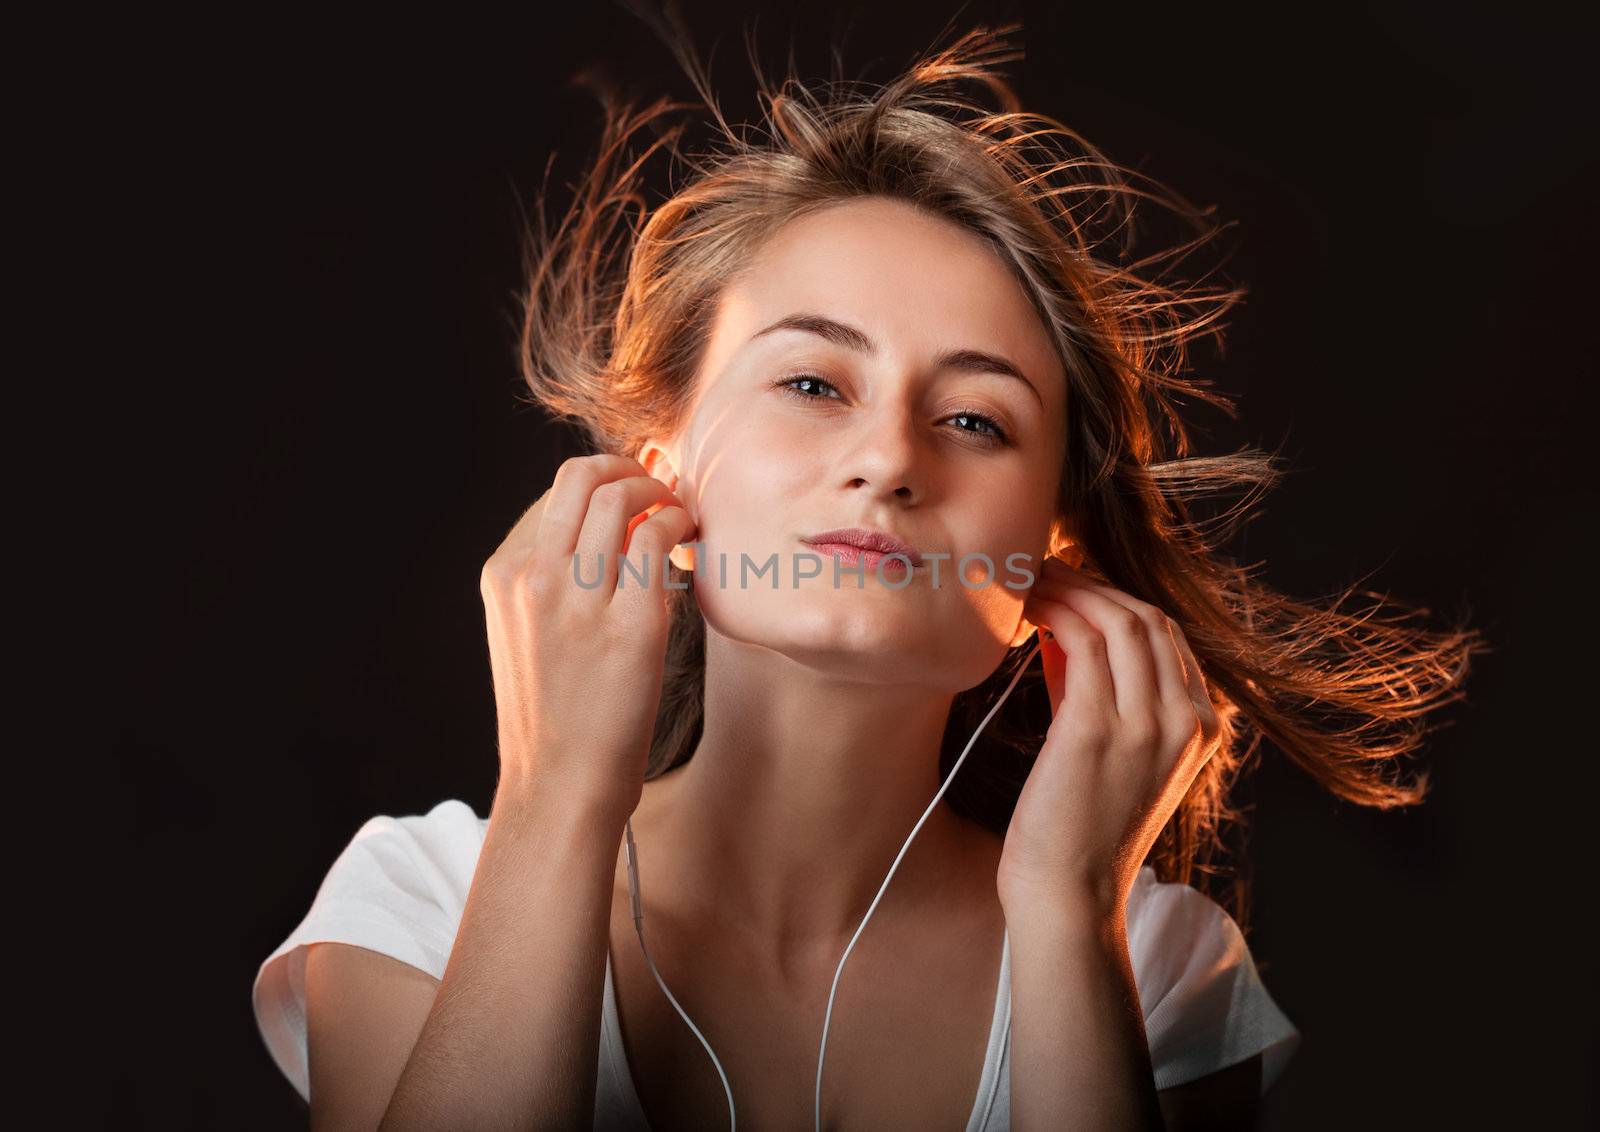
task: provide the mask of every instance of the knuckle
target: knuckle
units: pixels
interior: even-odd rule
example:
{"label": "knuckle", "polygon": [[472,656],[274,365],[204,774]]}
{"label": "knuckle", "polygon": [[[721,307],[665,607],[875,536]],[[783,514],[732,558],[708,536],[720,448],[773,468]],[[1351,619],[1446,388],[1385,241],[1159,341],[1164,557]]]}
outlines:
{"label": "knuckle", "polygon": [[653,514],[636,528],[634,536],[636,540],[643,541],[653,549],[664,550],[669,549],[673,544],[673,531],[675,527],[687,513],[685,509],[676,505],[666,505]]}
{"label": "knuckle", "polygon": [[1131,612],[1145,625],[1159,624],[1163,615],[1161,610],[1152,604],[1141,599],[1130,598],[1128,605]]}
{"label": "knuckle", "polygon": [[595,488],[591,496],[591,507],[598,508],[608,513],[620,511],[626,501],[626,487],[619,481],[612,480],[602,484]]}
{"label": "knuckle", "polygon": [[605,472],[604,456],[595,454],[588,454],[566,458],[558,467],[555,479],[556,485],[565,485],[565,489],[579,489],[580,494],[587,494],[604,478]]}
{"label": "knuckle", "polygon": [[1171,706],[1166,716],[1166,724],[1173,733],[1186,739],[1192,739],[1201,729],[1200,715],[1192,703],[1186,703]]}
{"label": "knuckle", "polygon": [[486,594],[497,594],[505,591],[514,580],[516,571],[515,565],[506,555],[496,554],[487,559],[480,572],[480,591]]}
{"label": "knuckle", "polygon": [[1074,712],[1069,718],[1066,730],[1080,742],[1095,747],[1107,745],[1112,733],[1111,722],[1104,712],[1096,710]]}
{"label": "knuckle", "polygon": [[1129,745],[1142,749],[1154,746],[1161,737],[1162,733],[1159,721],[1152,716],[1141,715],[1125,720],[1123,727],[1123,734]]}
{"label": "knuckle", "polygon": [[661,558],[670,550],[672,545],[669,534],[662,526],[647,521],[635,530],[630,543],[630,555],[647,555],[649,565],[656,566]]}
{"label": "knuckle", "polygon": [[1059,629],[1053,623],[1052,628],[1057,636],[1071,643],[1082,644],[1099,635],[1093,626],[1082,617],[1063,615],[1056,619]]}
{"label": "knuckle", "polygon": [[559,489],[564,485],[571,483],[574,479],[583,477],[586,473],[585,457],[568,457],[558,466],[553,479],[553,490]]}
{"label": "knuckle", "polygon": [[1144,621],[1139,614],[1123,606],[1120,611],[1113,615],[1113,622],[1117,629],[1124,633],[1132,634],[1142,632],[1145,627]]}
{"label": "knuckle", "polygon": [[544,571],[529,567],[519,571],[515,581],[515,592],[519,595],[540,598],[548,596],[551,588],[548,576]]}

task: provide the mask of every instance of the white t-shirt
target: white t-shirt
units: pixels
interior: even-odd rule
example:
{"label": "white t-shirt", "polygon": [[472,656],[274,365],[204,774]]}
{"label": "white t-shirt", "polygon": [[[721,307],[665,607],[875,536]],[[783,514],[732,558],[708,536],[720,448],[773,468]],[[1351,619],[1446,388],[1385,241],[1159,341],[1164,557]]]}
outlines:
{"label": "white t-shirt", "polygon": [[[254,1013],[267,1050],[301,1096],[309,1101],[304,972],[308,944],[324,941],[345,942],[383,953],[442,979],[489,823],[462,800],[438,802],[426,815],[375,816],[364,823],[328,870],[304,919],[260,966],[252,991]],[[1126,920],[1130,953],[1158,1090],[1183,1083],[1263,1053],[1262,1092],[1274,1083],[1299,1045],[1300,1034],[1266,991],[1239,927],[1218,904],[1188,885],[1160,882],[1146,865],[1129,896]],[[594,1128],[649,1131],[621,1043],[609,951],[606,960]],[[984,1068],[966,1132],[1009,1132],[1010,946],[1006,933]]]}

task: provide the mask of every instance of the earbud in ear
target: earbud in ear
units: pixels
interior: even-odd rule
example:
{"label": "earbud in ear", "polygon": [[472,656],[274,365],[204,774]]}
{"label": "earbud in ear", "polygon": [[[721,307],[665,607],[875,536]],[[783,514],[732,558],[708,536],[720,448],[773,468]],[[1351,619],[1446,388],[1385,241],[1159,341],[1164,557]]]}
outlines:
{"label": "earbud in ear", "polygon": [[1069,540],[1057,551],[1055,556],[1059,558],[1074,570],[1081,569],[1085,559],[1085,552],[1081,544],[1074,540]]}

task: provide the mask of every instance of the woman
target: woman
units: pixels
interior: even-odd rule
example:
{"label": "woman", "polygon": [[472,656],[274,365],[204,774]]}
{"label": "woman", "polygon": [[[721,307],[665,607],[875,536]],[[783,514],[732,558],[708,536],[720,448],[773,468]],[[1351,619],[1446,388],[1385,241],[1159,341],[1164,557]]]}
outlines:
{"label": "woman", "polygon": [[[652,212],[636,188],[640,164],[681,132],[667,128],[641,157],[628,143],[675,106],[610,107],[605,146],[561,226],[531,232],[521,360],[535,402],[584,427],[597,454],[569,460],[488,561],[481,576],[498,713],[501,775],[488,819],[452,799],[421,815],[372,818],[332,866],[306,919],[260,968],[254,1006],[272,1052],[326,1126],[585,1127],[1029,1128],[1245,1125],[1300,1038],[1265,990],[1243,938],[1244,883],[1236,880],[1232,915],[1197,884],[1219,870],[1229,791],[1262,735],[1340,796],[1380,807],[1419,801],[1426,786],[1387,773],[1422,741],[1422,715],[1455,697],[1479,638],[1468,629],[1438,633],[1277,595],[1216,553],[1243,508],[1202,519],[1195,504],[1227,489],[1265,490],[1277,474],[1263,453],[1190,458],[1179,398],[1230,403],[1182,373],[1185,346],[1241,294],[1167,287],[1105,252],[1139,196],[1166,204],[1060,125],[1021,112],[994,70],[1008,29],[973,32],[869,94],[764,83],[770,138],[755,144],[723,124],[698,61],[683,55],[727,147]],[[1033,654],[1041,657],[1049,727],[1030,733],[1026,697],[1004,702]],[[1000,96],[1000,113],[960,100],[953,88],[971,79]],[[620,229],[628,203],[649,218]]]}

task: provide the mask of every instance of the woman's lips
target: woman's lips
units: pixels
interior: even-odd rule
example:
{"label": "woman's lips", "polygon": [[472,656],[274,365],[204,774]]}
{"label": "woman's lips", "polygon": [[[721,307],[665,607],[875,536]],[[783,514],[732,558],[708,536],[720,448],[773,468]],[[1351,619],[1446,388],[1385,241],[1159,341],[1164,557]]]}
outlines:
{"label": "woman's lips", "polygon": [[863,563],[868,572],[878,572],[880,562],[887,558],[881,570],[885,576],[902,575],[907,571],[907,563],[903,557],[892,557],[881,552],[865,549],[849,543],[815,543],[803,542],[805,546],[817,553],[826,561],[833,555],[837,555],[843,567],[853,568]]}

